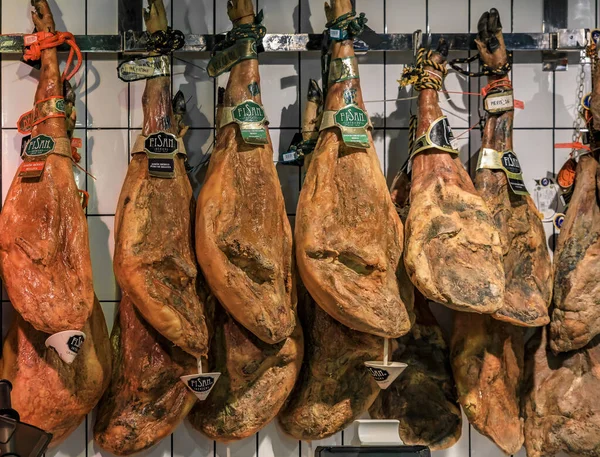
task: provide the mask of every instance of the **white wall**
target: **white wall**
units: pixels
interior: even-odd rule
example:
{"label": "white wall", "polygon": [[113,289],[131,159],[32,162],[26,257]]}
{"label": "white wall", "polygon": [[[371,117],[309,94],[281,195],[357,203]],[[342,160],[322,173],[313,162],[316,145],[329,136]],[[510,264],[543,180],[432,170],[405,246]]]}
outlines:
{"label": "white wall", "polygon": [[[82,164],[96,177],[96,182],[79,171],[77,178],[80,186],[90,193],[88,214],[96,292],[102,303],[110,328],[120,295],[112,273],[113,227],[115,206],[127,166],[131,141],[137,135],[142,122],[141,98],[144,82],[125,84],[116,77],[117,55],[90,54],[76,79],[78,86],[78,135],[85,139]],[[516,98],[525,101],[526,110],[517,112],[515,126],[515,149],[523,165],[528,188],[533,188],[534,180],[558,171],[569,150],[554,150],[553,143],[570,141],[576,105],[577,52],[573,54],[569,71],[555,74],[542,72],[539,53],[517,54],[513,75]],[[367,12],[370,26],[379,32],[411,32],[418,28],[435,32],[474,32],[480,13],[492,7],[499,8],[506,32],[540,32],[542,20],[542,0],[357,0],[357,10]],[[405,158],[409,104],[394,101],[399,95],[397,82],[403,67],[412,57],[406,53],[374,53],[360,58],[363,90],[368,109],[375,122],[377,148],[384,171],[390,180]],[[263,100],[271,121],[271,132],[276,153],[287,146],[299,128],[308,79],[320,77],[319,53],[261,54]],[[18,116],[31,108],[38,74],[19,61],[19,56],[2,55],[1,77],[2,149],[2,193],[3,199],[19,163],[20,136],[15,127]],[[215,85],[201,68],[207,65],[208,54],[181,55],[188,63],[175,59],[174,88],[182,90],[189,101],[191,130],[186,139],[192,164],[198,163],[213,140]],[[67,30],[75,34],[113,34],[117,32],[117,0],[50,0],[59,30]],[[257,0],[259,8],[265,8],[265,22],[270,32],[321,32],[324,26],[323,0]],[[221,32],[229,27],[224,0],[172,0],[173,26],[189,33],[208,33]],[[271,424],[255,436],[230,446],[230,457],[282,457],[311,455],[310,445],[286,438],[275,424]],[[154,457],[227,456],[227,447],[206,439],[186,425],[182,425],[174,434],[146,454]],[[461,441],[449,451],[435,453],[436,457],[491,457],[503,455],[490,442],[465,424]],[[457,136],[477,122],[477,98],[451,93],[443,105]],[[93,414],[86,421],[59,450],[48,454],[73,457],[108,456],[92,442]],[[0,0],[2,16],[0,33],[24,33],[32,30],[28,0]],[[569,27],[595,27],[599,21],[595,0],[570,0]],[[278,167],[290,217],[293,221],[300,183],[298,168]],[[479,143],[479,131],[461,136],[461,152],[465,163],[475,161]],[[463,77],[450,73],[445,86],[450,91],[478,91],[479,83],[475,78],[470,86]],[[325,443],[349,443],[351,431],[345,431],[329,439]],[[9,322],[10,304],[3,299],[4,328]],[[548,235],[553,233],[552,223],[545,223]]]}

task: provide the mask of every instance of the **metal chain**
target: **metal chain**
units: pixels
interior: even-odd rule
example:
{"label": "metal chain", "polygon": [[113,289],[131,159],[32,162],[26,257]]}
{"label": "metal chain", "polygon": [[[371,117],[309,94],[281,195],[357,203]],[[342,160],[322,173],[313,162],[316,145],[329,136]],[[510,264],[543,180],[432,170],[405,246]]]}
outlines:
{"label": "metal chain", "polygon": [[[576,93],[577,113],[574,120],[573,127],[572,142],[575,143],[580,140],[583,117],[582,101],[584,96],[585,86],[585,79],[586,51],[582,50],[580,53],[580,70],[578,74],[577,81],[578,84]],[[571,154],[573,154],[575,150],[573,148]]]}

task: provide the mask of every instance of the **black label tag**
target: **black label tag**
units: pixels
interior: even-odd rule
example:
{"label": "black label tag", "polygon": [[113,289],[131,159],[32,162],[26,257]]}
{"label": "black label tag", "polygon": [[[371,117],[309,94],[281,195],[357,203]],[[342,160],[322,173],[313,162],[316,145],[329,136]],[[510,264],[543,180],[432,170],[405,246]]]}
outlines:
{"label": "black label tag", "polygon": [[77,354],[81,348],[85,340],[84,336],[80,335],[75,335],[70,337],[67,343],[68,349],[76,354]]}
{"label": "black label tag", "polygon": [[174,159],[169,159],[149,158],[148,161],[149,171],[152,173],[174,173],[175,169],[174,164]]}
{"label": "black label tag", "polygon": [[216,381],[211,377],[199,376],[199,377],[188,380],[188,386],[195,392],[202,393],[210,391]]}
{"label": "black label tag", "polygon": [[502,162],[504,166],[509,172],[513,173],[518,174],[522,173],[521,167],[517,157],[514,153],[509,151],[504,153],[502,157]]}
{"label": "black label tag", "polygon": [[433,144],[440,147],[444,147],[453,148],[452,143],[454,139],[453,133],[447,118],[442,118],[441,120],[433,125],[430,132],[430,138]]}
{"label": "black label tag", "polygon": [[145,141],[144,148],[149,152],[153,154],[172,154],[176,152],[178,148],[178,145],[176,136],[165,132],[160,132],[149,135]]}
{"label": "black label tag", "polygon": [[377,382],[381,382],[387,380],[389,377],[389,372],[385,370],[377,368],[369,367],[367,367],[373,377]]}

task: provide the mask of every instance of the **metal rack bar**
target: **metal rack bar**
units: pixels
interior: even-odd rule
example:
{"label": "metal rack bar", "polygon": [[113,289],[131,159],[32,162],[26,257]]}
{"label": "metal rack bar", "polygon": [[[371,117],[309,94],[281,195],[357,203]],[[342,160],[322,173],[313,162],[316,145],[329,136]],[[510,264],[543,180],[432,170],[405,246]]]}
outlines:
{"label": "metal rack bar", "polygon": [[[515,51],[549,51],[556,50],[573,51],[583,49],[589,33],[589,29],[562,29],[548,33],[513,33],[503,34],[507,49]],[[76,40],[82,51],[87,53],[118,52],[137,54],[146,53],[147,34],[143,32],[133,32],[129,31],[118,35],[75,35]],[[263,40],[264,52],[290,52],[321,51],[322,34],[267,34]],[[442,37],[448,42],[451,50],[459,51],[476,50],[475,39],[477,34],[450,33],[452,34],[422,34],[423,44],[434,48]],[[395,33],[391,34],[378,34],[378,43],[370,47],[369,51],[412,51],[413,43],[413,33]],[[206,52],[211,50],[215,44],[223,39],[225,35],[202,35],[188,34],[185,47],[177,52]],[[23,35],[0,35],[0,53],[23,53]]]}

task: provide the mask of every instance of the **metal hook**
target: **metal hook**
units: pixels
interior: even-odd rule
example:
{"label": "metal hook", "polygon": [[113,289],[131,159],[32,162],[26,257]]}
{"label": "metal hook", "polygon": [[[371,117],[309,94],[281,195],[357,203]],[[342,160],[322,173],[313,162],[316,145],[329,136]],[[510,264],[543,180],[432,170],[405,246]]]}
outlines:
{"label": "metal hook", "polygon": [[413,57],[416,57],[417,54],[422,45],[422,30],[418,29],[413,34]]}

